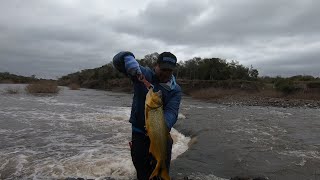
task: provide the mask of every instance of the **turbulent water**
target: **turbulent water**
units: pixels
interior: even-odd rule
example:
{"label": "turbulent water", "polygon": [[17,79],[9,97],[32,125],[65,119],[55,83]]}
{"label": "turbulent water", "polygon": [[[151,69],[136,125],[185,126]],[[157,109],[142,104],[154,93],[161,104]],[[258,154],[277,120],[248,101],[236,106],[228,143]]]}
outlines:
{"label": "turbulent water", "polygon": [[203,174],[227,178],[236,176],[263,177],[279,180],[320,180],[320,109],[312,109],[303,107],[291,108],[266,107],[252,106],[228,106],[192,100],[185,97],[180,111],[186,118],[178,121],[175,127],[184,134],[195,136],[192,140],[193,145],[172,164],[172,174],[192,175],[200,173],[201,178]]}
{"label": "turbulent water", "polygon": [[[4,93],[0,94],[0,179],[63,179],[69,177],[75,177],[102,179],[109,177],[117,179],[135,179],[135,171],[132,164],[128,145],[131,135],[131,127],[128,121],[132,98],[131,94],[109,92],[84,89],[73,91],[63,88],[58,95],[45,96],[34,96],[23,93],[23,85],[0,85],[0,90],[5,91],[6,86],[21,86],[21,93],[12,95]],[[183,96],[178,122],[172,132],[175,142],[173,148],[173,159],[170,173],[174,178],[182,179],[187,176],[191,179],[228,179],[235,176],[266,177],[270,179],[306,179],[315,180],[320,179],[320,109],[296,108],[285,108],[250,106],[228,106],[197,101]]]}
{"label": "turbulent water", "polygon": [[[131,95],[84,89],[79,91],[71,91],[64,87],[58,95],[52,95],[34,96],[23,93],[23,85],[9,85],[19,87],[22,93],[12,95],[3,93],[0,96],[0,179],[57,179],[70,177],[97,178],[111,177],[117,179],[131,179],[135,177],[135,172],[131,160],[128,143],[131,137],[131,127],[128,121],[130,113]],[[187,143],[191,139],[173,130],[172,133],[177,140],[173,147],[173,160],[180,154],[187,150]],[[0,88],[3,92],[8,85],[1,85]]]}

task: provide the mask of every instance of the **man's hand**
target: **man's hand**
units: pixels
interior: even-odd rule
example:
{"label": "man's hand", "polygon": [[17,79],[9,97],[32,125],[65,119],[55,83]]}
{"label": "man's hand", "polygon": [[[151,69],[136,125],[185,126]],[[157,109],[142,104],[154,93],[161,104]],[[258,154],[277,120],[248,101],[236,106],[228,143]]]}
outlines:
{"label": "man's hand", "polygon": [[134,57],[129,55],[129,56],[124,57],[125,67],[126,70],[129,75],[134,76],[142,74],[139,64]]}
{"label": "man's hand", "polygon": [[137,77],[137,79],[145,85],[147,89],[154,88],[154,86],[149,82],[148,82],[143,74],[138,74]]}

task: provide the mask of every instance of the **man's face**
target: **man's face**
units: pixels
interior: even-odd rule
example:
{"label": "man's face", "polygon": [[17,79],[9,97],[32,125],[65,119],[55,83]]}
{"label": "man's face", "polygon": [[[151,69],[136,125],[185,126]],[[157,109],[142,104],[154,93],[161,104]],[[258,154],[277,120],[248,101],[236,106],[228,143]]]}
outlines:
{"label": "man's face", "polygon": [[170,80],[173,73],[173,70],[171,69],[162,69],[158,66],[160,65],[158,63],[155,68],[155,71],[156,75],[161,83],[165,83],[169,81]]}

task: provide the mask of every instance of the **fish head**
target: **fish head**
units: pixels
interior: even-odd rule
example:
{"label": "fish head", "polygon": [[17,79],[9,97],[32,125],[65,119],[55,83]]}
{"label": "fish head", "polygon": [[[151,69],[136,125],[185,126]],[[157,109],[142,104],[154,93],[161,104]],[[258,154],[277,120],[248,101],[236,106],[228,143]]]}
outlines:
{"label": "fish head", "polygon": [[147,105],[152,108],[157,108],[161,106],[162,106],[163,102],[162,104],[162,94],[161,90],[160,90],[156,92],[153,91],[153,88],[150,88],[146,96],[146,105]]}

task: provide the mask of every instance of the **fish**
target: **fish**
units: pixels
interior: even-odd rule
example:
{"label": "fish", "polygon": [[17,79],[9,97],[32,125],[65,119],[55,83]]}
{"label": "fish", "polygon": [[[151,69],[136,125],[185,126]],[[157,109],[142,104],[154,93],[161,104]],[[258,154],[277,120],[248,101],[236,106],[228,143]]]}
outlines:
{"label": "fish", "polygon": [[152,86],[148,92],[146,96],[145,107],[145,126],[148,137],[149,135],[150,142],[149,153],[156,159],[157,163],[154,169],[149,178],[150,179],[156,177],[160,177],[165,180],[169,180],[171,179],[169,175],[168,170],[166,166],[167,152],[167,143],[170,137],[170,133],[167,127],[164,116],[163,104],[162,99],[162,94],[161,90],[154,92]]}

